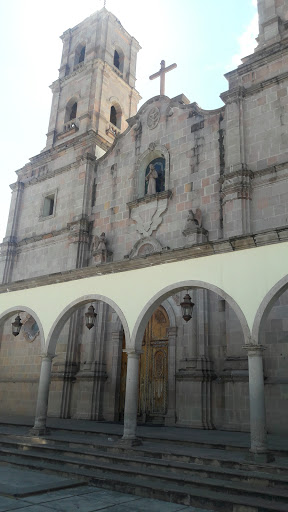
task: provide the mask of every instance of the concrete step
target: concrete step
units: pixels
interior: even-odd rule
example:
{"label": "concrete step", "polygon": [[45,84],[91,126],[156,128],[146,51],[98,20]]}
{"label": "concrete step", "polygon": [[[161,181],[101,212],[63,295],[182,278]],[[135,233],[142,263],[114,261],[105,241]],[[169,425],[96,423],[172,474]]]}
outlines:
{"label": "concrete step", "polygon": [[182,474],[176,473],[174,468],[169,465],[166,467],[160,467],[155,464],[145,468],[142,463],[127,464],[127,457],[118,461],[113,463],[96,460],[91,461],[86,459],[80,454],[77,456],[52,453],[48,454],[41,450],[34,448],[23,452],[16,449],[0,448],[0,455],[11,455],[22,458],[24,454],[25,460],[34,462],[39,461],[47,466],[50,464],[65,464],[65,466],[74,467],[76,472],[80,469],[84,469],[90,471],[91,476],[94,472],[101,472],[102,476],[106,475],[117,474],[117,479],[120,474],[129,478],[134,477],[137,481],[143,479],[156,481],[160,484],[175,483],[182,486],[190,485],[218,492],[223,489],[227,494],[237,494],[242,493],[248,496],[288,503],[288,489],[284,489],[280,487],[269,486],[268,480],[264,486],[257,485],[257,479],[254,480],[252,473],[250,479],[240,481],[235,479],[227,480],[224,475],[214,473],[212,479],[206,471],[198,475],[197,471]]}
{"label": "concrete step", "polygon": [[76,469],[73,465],[53,462],[49,463],[38,460],[27,460],[26,456],[0,455],[0,463],[7,464],[19,467],[27,467],[30,469],[37,469],[49,473],[56,473],[68,477],[78,478],[89,482],[100,487],[135,494],[139,496],[155,498],[176,503],[198,507],[206,508],[219,512],[287,512],[287,499],[282,495],[282,499],[278,499],[271,494],[269,498],[269,488],[266,496],[249,495],[243,489],[241,493],[234,494],[227,493],[227,485],[225,489],[224,482],[219,482],[218,489],[207,487],[200,487],[198,482],[191,483],[184,480],[181,482],[169,481],[161,479],[156,479],[154,475],[138,478],[136,474],[127,474],[119,473],[117,470],[109,474],[102,471],[84,467]]}
{"label": "concrete step", "polygon": [[230,452],[221,450],[192,448],[184,448],[176,444],[172,447],[163,443],[148,443],[144,442],[142,446],[137,446],[129,449],[129,448],[118,443],[109,438],[93,441],[87,436],[77,436],[70,434],[66,439],[62,436],[58,436],[53,433],[45,438],[38,438],[10,435],[0,435],[0,446],[14,447],[18,446],[20,450],[22,445],[28,449],[35,446],[39,449],[41,445],[45,450],[54,449],[67,450],[70,452],[80,453],[89,457],[95,454],[105,457],[114,456],[125,456],[126,459],[129,454],[129,459],[137,457],[167,462],[171,464],[174,462],[181,463],[189,463],[189,467],[193,464],[204,467],[230,469],[242,470],[248,472],[247,475],[258,472],[267,474],[267,479],[275,480],[274,476],[277,475],[277,480],[282,481],[278,476],[283,475],[283,481],[285,484],[288,473],[288,460],[285,464],[281,458],[276,462],[268,464],[263,464],[251,462],[243,456],[240,456],[238,452]]}
{"label": "concrete step", "polygon": [[39,445],[39,438],[34,441],[30,438],[19,440],[15,438],[0,436],[0,453],[3,448],[3,453],[11,452],[14,450],[25,451],[25,455],[36,450],[40,457],[42,452],[49,457],[73,457],[97,463],[120,464],[125,460],[125,465],[134,468],[141,467],[155,471],[167,470],[177,476],[190,475],[196,475],[204,477],[246,482],[252,485],[274,487],[288,489],[288,468],[282,468],[282,474],[277,474],[277,466],[274,464],[274,473],[265,472],[267,465],[261,467],[261,470],[257,470],[255,466],[248,463],[235,463],[236,467],[221,466],[216,459],[205,461],[197,459],[190,462],[175,459],[177,454],[174,454],[174,458],[170,460],[164,459],[162,457],[156,458],[154,453],[148,450],[128,450],[112,444],[105,447],[106,451],[100,446],[72,445],[68,442],[53,442],[45,440],[45,443]]}

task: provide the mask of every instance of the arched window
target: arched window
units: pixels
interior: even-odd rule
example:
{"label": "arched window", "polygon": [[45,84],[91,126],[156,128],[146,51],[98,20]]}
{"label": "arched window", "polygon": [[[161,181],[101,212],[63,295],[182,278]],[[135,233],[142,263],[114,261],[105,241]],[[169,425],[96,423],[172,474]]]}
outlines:
{"label": "arched window", "polygon": [[118,54],[117,50],[115,50],[114,55],[114,60],[113,62],[114,66],[118,68],[119,70],[120,65],[120,61],[119,52]]}
{"label": "arched window", "polygon": [[112,102],[115,103],[111,106],[110,111],[110,122],[120,130],[121,130],[122,110],[120,106],[117,102]]}
{"label": "arched window", "polygon": [[85,46],[83,46],[80,52],[79,59],[79,63],[84,62],[85,56],[85,50],[86,50]]}
{"label": "arched window", "polygon": [[117,126],[117,114],[116,110],[114,106],[112,106],[110,110],[110,122],[116,126]]}
{"label": "arched window", "polygon": [[113,63],[116,68],[122,73],[123,73],[124,57],[124,55],[121,49],[119,48],[117,49],[115,49],[114,54]]}
{"label": "arched window", "polygon": [[72,120],[76,118],[77,110],[77,102],[76,102],[72,105],[70,113],[69,120]]}
{"label": "arched window", "polygon": [[75,119],[77,115],[77,101],[75,101],[75,98],[71,98],[67,104],[66,107],[65,114],[65,118],[64,122],[67,123]]}
{"label": "arched window", "polygon": [[85,54],[86,48],[85,44],[82,44],[78,45],[75,51],[74,66],[74,68],[80,64],[80,63],[84,62],[85,58]]}

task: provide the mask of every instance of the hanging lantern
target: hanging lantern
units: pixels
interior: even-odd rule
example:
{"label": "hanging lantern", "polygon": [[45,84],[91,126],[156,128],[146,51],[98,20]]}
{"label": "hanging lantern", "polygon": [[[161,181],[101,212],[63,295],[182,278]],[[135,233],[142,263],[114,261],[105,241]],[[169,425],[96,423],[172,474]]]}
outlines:
{"label": "hanging lantern", "polygon": [[192,317],[192,315],[194,304],[191,300],[191,298],[189,294],[188,295],[188,291],[180,304],[182,311],[182,317],[187,323]]}
{"label": "hanging lantern", "polygon": [[19,314],[18,314],[15,319],[15,320],[12,324],[12,333],[14,336],[18,336],[20,332],[22,325],[21,320]]}
{"label": "hanging lantern", "polygon": [[90,330],[95,324],[96,317],[97,315],[94,308],[91,303],[89,308],[88,309],[87,313],[85,313],[85,321],[86,327]]}

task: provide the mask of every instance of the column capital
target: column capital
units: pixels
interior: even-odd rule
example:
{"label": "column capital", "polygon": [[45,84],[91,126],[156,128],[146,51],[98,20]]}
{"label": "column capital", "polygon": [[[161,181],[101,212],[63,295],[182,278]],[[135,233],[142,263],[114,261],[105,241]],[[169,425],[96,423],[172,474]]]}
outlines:
{"label": "column capital", "polygon": [[127,353],[128,358],[129,356],[133,358],[133,357],[138,358],[142,354],[142,350],[136,350],[132,348],[127,348],[122,351],[125,353]]}
{"label": "column capital", "polygon": [[56,354],[41,354],[40,356],[42,361],[48,361],[51,362],[49,361],[53,362],[52,361],[56,356]]}
{"label": "column capital", "polygon": [[247,344],[241,347],[248,352],[248,356],[250,357],[257,356],[261,356],[264,350],[267,348],[262,345],[258,344]]}

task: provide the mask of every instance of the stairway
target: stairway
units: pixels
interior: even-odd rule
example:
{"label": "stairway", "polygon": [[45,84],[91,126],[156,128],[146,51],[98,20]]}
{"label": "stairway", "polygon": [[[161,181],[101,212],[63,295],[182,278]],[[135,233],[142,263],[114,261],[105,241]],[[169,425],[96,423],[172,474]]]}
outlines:
{"label": "stairway", "polygon": [[268,464],[255,464],[246,460],[247,451],[245,447],[238,446],[237,450],[222,444],[207,445],[207,443],[195,442],[181,439],[181,428],[178,440],[160,439],[153,435],[153,428],[148,436],[143,437],[143,446],[128,448],[119,443],[120,435],[107,433],[107,428],[96,432],[85,432],[55,428],[44,438],[30,437],[23,432],[23,427],[8,426],[0,431],[0,463],[37,470],[86,481],[97,486],[138,495],[221,512],[255,512],[288,511],[288,458],[280,456],[280,452],[276,454],[276,462]]}

